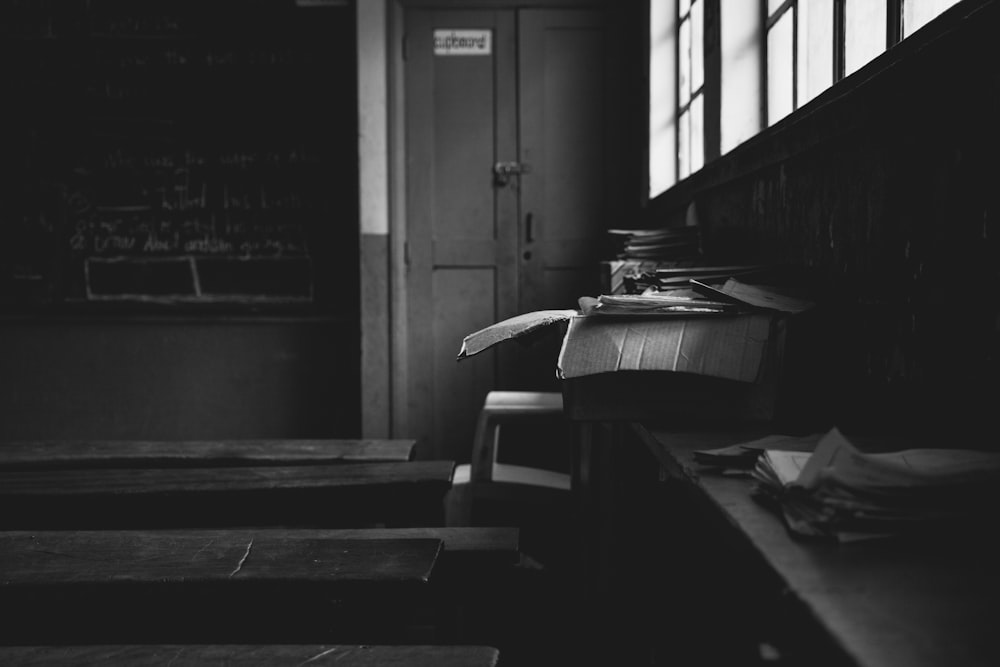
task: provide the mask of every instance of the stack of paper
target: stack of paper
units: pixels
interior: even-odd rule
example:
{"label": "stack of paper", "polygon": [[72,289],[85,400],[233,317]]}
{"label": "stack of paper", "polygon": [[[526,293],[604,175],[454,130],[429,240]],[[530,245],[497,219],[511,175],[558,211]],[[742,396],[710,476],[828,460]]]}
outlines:
{"label": "stack of paper", "polygon": [[696,257],[700,255],[700,228],[696,226],[672,226],[646,229],[608,229],[607,234],[610,244],[610,250],[618,259],[674,259]]}
{"label": "stack of paper", "polygon": [[627,315],[642,316],[675,315],[689,316],[694,315],[731,314],[747,310],[732,302],[714,301],[706,298],[666,295],[653,293],[642,295],[601,295],[596,298],[590,297],[582,297],[578,300],[584,315]]}
{"label": "stack of paper", "polygon": [[698,265],[667,268],[657,268],[656,273],[657,282],[659,289],[665,290],[677,287],[686,287],[691,285],[693,280],[709,284],[723,283],[734,276],[741,276],[748,277],[763,274],[774,268],[769,265],[758,264],[718,265],[699,263]]}
{"label": "stack of paper", "polygon": [[765,285],[745,283],[730,277],[722,286],[715,286],[697,279],[691,279],[691,284],[700,292],[710,298],[727,300],[760,308],[767,308],[784,312],[795,313],[803,312],[814,307],[815,303],[810,299],[793,293],[797,290],[792,290],[772,285]]}
{"label": "stack of paper", "polygon": [[844,541],[893,535],[939,522],[976,516],[1000,500],[1000,452],[969,449],[920,448],[873,454],[862,453],[835,428],[820,439],[813,453],[766,449],[757,460],[753,473],[758,495],[776,503],[792,531],[805,535],[831,537]]}

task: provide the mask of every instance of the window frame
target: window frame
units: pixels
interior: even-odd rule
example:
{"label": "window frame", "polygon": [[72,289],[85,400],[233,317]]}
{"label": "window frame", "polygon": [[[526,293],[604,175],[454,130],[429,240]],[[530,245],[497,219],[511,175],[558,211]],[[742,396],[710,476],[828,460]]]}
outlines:
{"label": "window frame", "polygon": [[[792,109],[788,116],[809,102],[800,102],[799,55],[798,43],[800,38],[799,5],[800,0],[784,0],[771,13],[768,8],[769,0],[759,0],[762,30],[761,39],[761,59],[763,122],[764,126],[762,130],[774,124],[767,121],[769,117],[768,99],[770,82],[768,75],[769,58],[768,45],[769,32],[786,13],[792,12],[792,52],[791,56],[792,78]],[[846,72],[846,10],[847,0],[832,0],[833,12],[832,60],[834,68],[830,88],[848,76]],[[880,55],[904,40],[903,19],[905,0],[884,0],[886,8],[885,45]]]}
{"label": "window frame", "polygon": [[[668,47],[664,71],[672,78],[670,99],[658,114],[672,144],[668,150],[654,150],[651,141],[647,141],[646,194],[652,199],[693,176],[724,154],[781,122],[818,98],[830,99],[826,93],[856,72],[847,73],[847,18],[849,0],[830,0],[820,9],[800,4],[811,0],[780,0],[772,13],[768,11],[768,0],[759,0],[756,5],[747,5],[750,16],[757,15],[748,25],[753,41],[754,82],[750,85],[757,100],[746,99],[757,108],[749,125],[730,125],[734,115],[733,91],[721,76],[734,64],[744,78],[751,73],[722,50],[739,42],[740,33],[721,29],[723,6],[728,12],[732,0],[691,0],[682,14],[679,0],[662,0],[669,3],[666,15],[658,18],[674,43]],[[768,32],[791,11],[792,52],[790,56],[792,105],[788,115],[769,123]],[[687,100],[681,104],[681,30],[685,20],[690,21],[694,2],[701,3],[703,20],[702,65],[704,76],[699,87],[691,89]],[[804,14],[806,10],[817,15],[832,12],[829,34],[821,35],[824,42],[829,39],[831,51],[819,69],[808,70],[799,47],[802,39],[811,39],[812,31]],[[870,63],[883,58],[887,52],[909,38],[904,24],[908,3],[918,0],[885,0],[885,47],[858,67],[857,71],[869,69]],[[695,100],[702,97],[703,113],[701,138],[703,158],[697,168],[692,169],[690,143],[682,159],[681,116],[690,118]],[[962,1],[952,0],[917,26],[917,30]],[[653,4],[661,0],[647,2],[647,35],[651,35]],[[650,66],[654,43],[646,41],[646,66]],[[829,82],[822,73],[826,67],[831,67]],[[649,127],[652,132],[653,114],[651,110]],[[681,170],[685,159],[688,163],[687,171]],[[647,92],[652,94],[653,86],[647,85]],[[819,71],[820,79],[811,78]]]}

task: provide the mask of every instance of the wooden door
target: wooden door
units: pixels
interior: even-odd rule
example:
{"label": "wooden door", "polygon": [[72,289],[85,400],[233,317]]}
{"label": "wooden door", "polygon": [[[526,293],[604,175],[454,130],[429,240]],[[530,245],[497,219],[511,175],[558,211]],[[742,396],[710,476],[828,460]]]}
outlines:
{"label": "wooden door", "polygon": [[[489,389],[559,389],[554,375],[559,338],[554,334],[532,348],[510,344],[457,363],[456,359],[464,335],[515,314],[541,308],[574,308],[579,295],[596,293],[599,236],[608,225],[610,198],[619,191],[609,167],[607,130],[610,125],[607,62],[610,50],[602,12],[591,10],[440,10],[411,8],[406,11],[404,59],[406,159],[408,412],[411,435],[426,441],[421,455],[467,460],[477,411]],[[511,163],[513,174],[497,176],[496,164]]]}
{"label": "wooden door", "polygon": [[[593,10],[519,10],[518,15],[518,103],[519,160],[528,170],[519,181],[518,311],[575,308],[580,295],[597,296],[600,285],[598,269],[605,229],[618,225],[611,223],[613,212],[622,208],[624,159],[616,155],[624,148],[623,129],[619,119],[621,101],[615,63],[620,52],[605,12]],[[514,383],[513,389],[536,388],[559,391],[555,367],[561,340],[559,335],[541,338],[529,347],[516,346],[510,349],[510,372],[504,380]]]}

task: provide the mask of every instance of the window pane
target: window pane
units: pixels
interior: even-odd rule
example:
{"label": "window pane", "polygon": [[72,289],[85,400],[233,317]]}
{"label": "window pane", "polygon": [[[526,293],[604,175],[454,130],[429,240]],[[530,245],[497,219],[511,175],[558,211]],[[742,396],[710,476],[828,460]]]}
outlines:
{"label": "window pane", "polygon": [[651,2],[650,8],[649,119],[649,196],[653,198],[677,182],[676,168],[677,158],[677,129],[675,124],[677,111],[676,68],[676,34],[677,20],[672,8],[661,2]]}
{"label": "window pane", "polygon": [[769,29],[767,37],[767,108],[768,124],[772,125],[793,110],[793,35],[793,12],[787,12]]}
{"label": "window pane", "polygon": [[763,32],[762,15],[759,4],[743,0],[720,0],[720,15],[726,19],[719,22],[721,52],[720,149],[723,155],[759,132],[764,124],[761,101],[764,93],[764,81],[761,75],[761,62],[764,46],[759,36]]}
{"label": "window pane", "polygon": [[799,0],[797,6],[799,30],[798,39],[798,94],[797,107],[801,107],[831,85],[833,81],[833,0]]}
{"label": "window pane", "polygon": [[699,170],[704,164],[704,95],[698,94],[692,101],[690,109],[690,130],[691,134],[690,141],[690,168],[692,172]]}
{"label": "window pane", "polygon": [[679,34],[679,62],[678,66],[679,78],[679,104],[682,106],[687,104],[690,99],[691,89],[691,23],[690,19],[685,19],[681,24]]}
{"label": "window pane", "polygon": [[679,178],[683,179],[691,173],[689,156],[690,154],[690,111],[686,111],[679,117],[678,135],[679,133],[678,166]]}
{"label": "window pane", "polygon": [[845,0],[845,75],[849,75],[862,67],[884,51],[886,47],[887,19],[886,2],[873,0]]}
{"label": "window pane", "polygon": [[956,4],[957,0],[904,0],[903,13],[903,37],[908,36],[927,23],[952,5]]}
{"label": "window pane", "polygon": [[768,15],[771,16],[775,11],[779,7],[783,4],[784,0],[768,0]]}
{"label": "window pane", "polygon": [[681,17],[685,15],[689,11],[691,0],[679,0],[678,5],[678,16]]}
{"label": "window pane", "polygon": [[701,88],[704,82],[704,69],[703,65],[704,53],[703,38],[704,34],[703,23],[703,12],[704,2],[696,0],[692,3],[690,16],[691,32],[691,91],[694,92]]}

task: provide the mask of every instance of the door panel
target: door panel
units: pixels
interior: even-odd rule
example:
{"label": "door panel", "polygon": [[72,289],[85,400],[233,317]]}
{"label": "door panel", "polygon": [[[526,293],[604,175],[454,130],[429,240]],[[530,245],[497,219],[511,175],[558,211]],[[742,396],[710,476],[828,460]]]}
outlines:
{"label": "door panel", "polygon": [[[423,457],[467,458],[478,410],[487,391],[497,385],[497,352],[488,352],[458,364],[456,358],[464,335],[517,312],[516,239],[507,229],[516,222],[516,196],[513,190],[494,188],[492,169],[494,162],[516,158],[514,18],[512,12],[408,10],[406,16],[405,96],[406,100],[407,266],[408,317],[409,409],[412,435],[424,439]],[[491,30],[491,55],[434,55],[434,29]]]}
{"label": "door panel", "polygon": [[[576,297],[585,294],[594,295],[599,285],[597,269],[599,247],[608,223],[607,191],[614,174],[606,173],[605,137],[607,130],[606,108],[614,103],[606,97],[607,40],[603,13],[598,11],[568,11],[524,10],[519,13],[521,160],[536,168],[522,180],[522,218],[532,215],[532,237],[522,234],[521,307],[528,309],[576,307]],[[575,295],[567,299],[566,289],[561,286],[569,272],[576,276]]]}
{"label": "door panel", "polygon": [[[486,353],[458,363],[456,357],[463,334],[488,326],[495,321],[495,310],[492,295],[495,290],[495,270],[487,268],[439,268],[434,271],[432,316],[433,344],[429,358],[433,364],[434,443],[447,443],[456,448],[471,449],[474,422],[478,409],[487,392],[495,387],[496,377],[494,360]],[[468,441],[463,443],[455,434],[468,433]],[[454,456],[442,452],[436,456],[445,457]],[[449,424],[455,433],[449,433]]]}
{"label": "door panel", "polygon": [[[608,194],[618,175],[609,168],[605,139],[609,131],[607,110],[615,105],[607,95],[608,39],[604,12],[593,10],[520,10],[518,21],[520,160],[531,168],[521,179],[519,254],[519,308],[525,310],[576,308],[580,295],[597,295],[600,283],[598,269],[604,232],[608,227]],[[531,387],[552,391],[561,389],[554,372],[562,339],[557,336],[540,339],[532,347],[513,351],[512,372],[517,388]]]}

